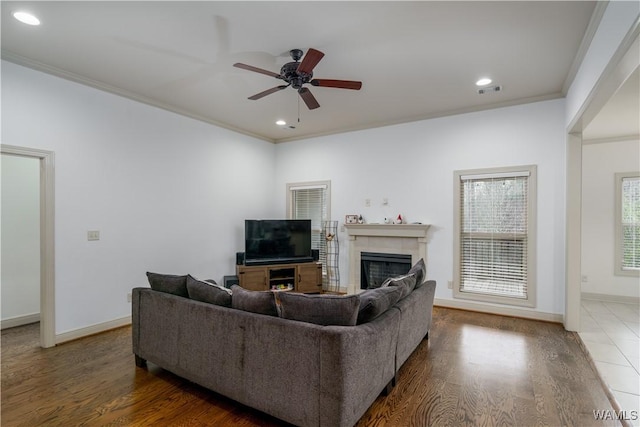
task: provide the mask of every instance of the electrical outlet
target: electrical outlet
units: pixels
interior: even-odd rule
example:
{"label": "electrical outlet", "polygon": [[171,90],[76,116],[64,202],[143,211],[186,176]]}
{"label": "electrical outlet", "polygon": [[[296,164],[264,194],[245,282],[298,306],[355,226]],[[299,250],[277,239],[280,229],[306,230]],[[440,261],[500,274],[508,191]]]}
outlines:
{"label": "electrical outlet", "polygon": [[448,281],[448,289],[453,289],[453,281]]}
{"label": "electrical outlet", "polygon": [[91,231],[87,231],[87,240],[90,241],[95,241],[100,240],[100,232],[97,230],[89,230]]}
{"label": "electrical outlet", "polygon": [[371,205],[371,201],[368,197],[366,200],[365,198],[365,207],[370,207]]}
{"label": "electrical outlet", "polygon": [[588,276],[586,275],[582,275],[581,277],[581,281],[584,283],[588,282]]}
{"label": "electrical outlet", "polygon": [[129,293],[127,295],[127,302],[130,303],[132,302],[132,295],[133,294]]}

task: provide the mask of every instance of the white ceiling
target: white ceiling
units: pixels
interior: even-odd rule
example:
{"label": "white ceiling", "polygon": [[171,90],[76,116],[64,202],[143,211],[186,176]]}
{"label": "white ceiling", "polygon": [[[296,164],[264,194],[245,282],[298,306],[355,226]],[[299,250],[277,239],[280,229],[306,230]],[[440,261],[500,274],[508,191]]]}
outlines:
{"label": "white ceiling", "polygon": [[[458,2],[103,2],[2,2],[1,33],[3,58],[258,137],[275,142],[391,124],[563,96],[576,68],[574,62],[595,7],[595,2],[570,1]],[[282,80],[232,67],[237,61],[276,72],[289,60],[288,50],[295,48],[306,50],[311,47],[326,53],[314,70],[315,78],[357,80],[364,82],[360,91],[318,87],[309,87],[322,107],[310,112],[292,87],[252,102],[247,97],[280,84]],[[21,24],[10,15],[17,10],[27,10],[38,16],[43,23],[35,28]],[[503,91],[478,96],[475,80],[488,75]],[[283,119],[296,128],[275,126],[276,119]]]}

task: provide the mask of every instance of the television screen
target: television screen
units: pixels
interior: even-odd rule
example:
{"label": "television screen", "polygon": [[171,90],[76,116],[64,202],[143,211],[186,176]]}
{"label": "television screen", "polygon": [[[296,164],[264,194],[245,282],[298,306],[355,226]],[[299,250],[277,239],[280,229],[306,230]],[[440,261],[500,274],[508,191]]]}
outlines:
{"label": "television screen", "polygon": [[245,220],[245,264],[253,264],[287,262],[303,262],[312,260],[311,251],[311,220]]}

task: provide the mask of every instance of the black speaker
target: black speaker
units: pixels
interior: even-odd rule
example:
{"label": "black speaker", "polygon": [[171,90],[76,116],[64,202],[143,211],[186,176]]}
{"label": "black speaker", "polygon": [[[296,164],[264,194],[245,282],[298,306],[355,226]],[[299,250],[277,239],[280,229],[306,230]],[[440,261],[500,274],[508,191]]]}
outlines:
{"label": "black speaker", "polygon": [[237,276],[233,275],[223,276],[224,287],[227,288],[231,288],[231,286],[235,285],[239,285],[239,280]]}
{"label": "black speaker", "polygon": [[245,261],[245,253],[243,252],[237,252],[236,255],[236,265],[244,265]]}
{"label": "black speaker", "polygon": [[315,249],[311,249],[311,251],[312,257],[314,261],[318,261],[319,259],[319,250]]}

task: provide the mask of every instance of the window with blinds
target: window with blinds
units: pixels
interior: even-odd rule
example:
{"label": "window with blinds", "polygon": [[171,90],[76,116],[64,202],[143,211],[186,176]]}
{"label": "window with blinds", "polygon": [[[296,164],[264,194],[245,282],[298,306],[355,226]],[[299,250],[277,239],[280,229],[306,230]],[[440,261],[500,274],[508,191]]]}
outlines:
{"label": "window with blinds", "polygon": [[312,248],[319,250],[320,256],[319,260],[323,263],[323,271],[326,265],[326,243],[322,230],[322,226],[323,222],[329,220],[330,204],[330,181],[287,184],[287,197],[288,205],[287,210],[290,219],[311,219],[312,225]]}
{"label": "window with blinds", "polygon": [[640,271],[640,172],[616,174],[616,273],[620,275],[638,276]]}
{"label": "window with blinds", "polygon": [[492,169],[476,171],[456,171],[456,258],[455,285],[454,293],[456,297],[531,306],[535,304],[535,292],[532,287],[534,270],[533,266],[535,211],[535,165],[513,169]]}

